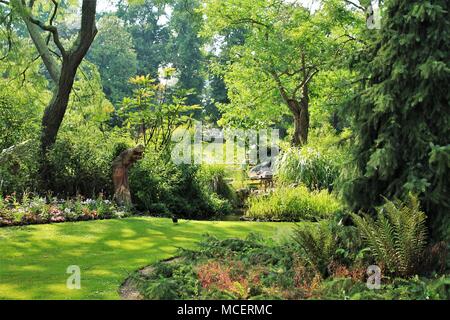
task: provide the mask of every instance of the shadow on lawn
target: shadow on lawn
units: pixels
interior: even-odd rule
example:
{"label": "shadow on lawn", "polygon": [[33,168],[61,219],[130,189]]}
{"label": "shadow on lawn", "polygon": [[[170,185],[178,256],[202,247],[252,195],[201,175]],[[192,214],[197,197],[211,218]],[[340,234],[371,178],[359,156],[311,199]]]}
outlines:
{"label": "shadow on lawn", "polygon": [[[178,247],[193,248],[206,232],[222,238],[229,237],[244,237],[250,232],[260,232],[268,236],[279,236],[286,233],[292,224],[277,223],[191,221],[181,220],[177,226],[167,219],[145,218],[132,218],[121,220],[110,220],[69,223],[0,229],[0,239],[2,243],[0,250],[0,299],[118,299],[117,290],[122,281],[132,272],[158,260],[166,259],[176,254]],[[81,268],[81,290],[69,290],[66,286],[66,281],[70,274],[66,274],[67,266],[76,265]]]}

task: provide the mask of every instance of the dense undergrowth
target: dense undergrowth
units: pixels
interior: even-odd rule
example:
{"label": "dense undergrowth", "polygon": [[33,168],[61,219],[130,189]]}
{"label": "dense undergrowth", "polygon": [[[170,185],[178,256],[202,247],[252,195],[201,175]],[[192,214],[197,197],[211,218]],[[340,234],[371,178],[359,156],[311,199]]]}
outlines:
{"label": "dense undergrowth", "polygon": [[[266,239],[254,234],[244,240],[234,239],[220,240],[210,236],[200,243],[198,251],[181,250],[176,260],[160,262],[150,267],[151,272],[138,272],[132,277],[145,299],[420,299],[450,299],[450,265],[448,257],[448,245],[444,242],[430,242],[426,230],[425,218],[416,196],[411,196],[408,202],[386,200],[385,204],[378,208],[378,219],[374,220],[368,216],[363,217],[341,213],[331,213],[318,223],[299,224],[291,234],[275,241]],[[353,218],[354,224],[348,223]]]}
{"label": "dense undergrowth", "polygon": [[343,255],[334,255],[338,250],[348,250],[340,246],[332,253],[334,257],[329,256],[325,275],[306,259],[301,247],[289,240],[278,242],[266,240],[254,233],[245,240],[234,239],[220,240],[211,236],[206,237],[199,245],[199,250],[181,250],[177,259],[170,261],[165,261],[152,265],[152,272],[135,274],[131,277],[145,299],[248,299],[252,300],[265,299],[436,299],[450,299],[450,275],[435,275],[428,278],[416,276],[407,278],[383,277],[381,287],[376,290],[367,288],[367,277],[365,265],[371,260],[361,252],[348,252],[359,257],[350,264]]}

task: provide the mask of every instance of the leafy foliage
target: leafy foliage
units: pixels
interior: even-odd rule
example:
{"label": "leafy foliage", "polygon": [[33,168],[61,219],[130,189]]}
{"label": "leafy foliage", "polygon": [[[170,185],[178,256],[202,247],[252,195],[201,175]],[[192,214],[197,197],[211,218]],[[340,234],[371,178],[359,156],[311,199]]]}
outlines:
{"label": "leafy foliage", "polygon": [[[17,34],[21,29],[14,19],[15,15],[11,13],[13,28],[2,30],[0,34],[0,40],[2,44],[0,66],[0,108],[0,125],[1,129],[0,136],[0,193],[9,194],[16,192],[20,193],[28,189],[35,189],[37,185],[37,165],[36,161],[38,149],[38,141],[40,126],[40,116],[46,103],[50,100],[50,93],[47,89],[48,83],[44,76],[40,72],[39,62],[31,62],[36,53],[31,44]],[[8,51],[8,35],[11,39],[11,47]],[[3,22],[3,14],[0,18]]]}
{"label": "leafy foliage", "polygon": [[[294,287],[295,262],[294,248],[288,244],[283,245],[282,251],[280,245],[268,240],[263,240],[260,235],[250,234],[246,240],[236,239],[220,240],[212,236],[207,236],[201,243],[196,251],[182,250],[179,258],[169,262],[161,262],[153,266],[153,271],[145,277],[140,276],[136,279],[142,289],[148,288],[165,287],[168,282],[176,283],[178,287],[172,286],[171,294],[176,294],[176,299],[277,299],[291,297],[304,297],[303,289]],[[143,293],[147,299],[160,299],[161,295],[150,295]]]}
{"label": "leafy foliage", "polygon": [[178,284],[173,280],[169,280],[164,278],[157,282],[152,282],[148,284],[145,290],[145,297],[151,300],[174,300],[178,297],[177,293],[177,289],[179,288]]}
{"label": "leafy foliage", "polygon": [[236,192],[226,179],[229,174],[227,170],[226,166],[220,165],[205,165],[200,166],[199,170],[197,174],[197,179],[200,185],[204,186],[205,193],[214,193],[226,200],[230,201],[231,204],[236,204],[237,198]]}
{"label": "leafy foliage", "polygon": [[302,249],[306,259],[321,275],[326,276],[328,273],[328,268],[332,261],[336,250],[334,238],[328,225],[324,224],[320,224],[318,230],[312,230],[299,226],[295,229],[293,237],[294,241],[298,243]]}
{"label": "leafy foliage", "polygon": [[[130,173],[130,183],[133,197],[138,209],[155,214],[166,216],[171,213],[188,218],[202,218],[218,216],[231,213],[233,209],[232,201],[219,194],[220,190],[215,191],[211,189],[211,185],[215,182],[208,179],[205,174],[200,172],[198,166],[184,165],[176,165],[168,159],[166,155],[146,153],[143,159],[137,163]],[[221,186],[228,189],[229,187]]]}
{"label": "leafy foliage", "polygon": [[357,282],[349,278],[340,278],[332,279],[323,282],[321,286],[316,292],[317,297],[323,299],[328,299],[337,300],[341,299],[350,300],[448,300],[450,296],[449,292],[450,279],[447,275],[430,279],[416,277],[409,279],[396,278],[386,284],[382,285],[381,289],[377,290],[369,290],[364,282]]}
{"label": "leafy foliage", "polygon": [[117,104],[121,102],[124,97],[131,95],[131,87],[127,80],[137,73],[137,60],[136,53],[133,46],[133,39],[131,35],[125,27],[124,21],[115,16],[105,16],[99,20],[98,25],[99,32],[94,43],[88,54],[88,60],[94,63],[98,66],[102,79],[103,89],[109,100]]}
{"label": "leafy foliage", "polygon": [[356,99],[351,105],[349,111],[354,115],[354,128],[357,135],[355,156],[358,173],[347,183],[347,198],[353,208],[368,211],[382,202],[383,196],[389,199],[397,198],[405,199],[410,192],[418,195],[428,215],[433,237],[444,239],[442,224],[448,226],[448,212],[450,208],[449,180],[450,138],[450,111],[448,107],[449,92],[442,87],[442,83],[448,83],[450,74],[449,57],[449,21],[446,17],[448,9],[448,1],[388,0],[385,4],[381,29],[375,41],[360,52],[358,66],[361,70],[364,81]]}
{"label": "leafy foliage", "polygon": [[420,209],[420,204],[416,197],[411,196],[407,203],[388,201],[378,210],[377,220],[375,222],[369,215],[363,218],[357,215],[353,214],[353,218],[362,235],[365,239],[377,261],[390,273],[402,276],[413,275],[419,271],[420,263],[423,256],[427,238],[426,225],[426,216]]}
{"label": "leafy foliage", "polygon": [[132,278],[137,284],[146,299],[243,299],[255,300],[262,299],[348,299],[358,300],[375,299],[381,300],[388,299],[449,299],[449,275],[424,278],[415,277],[407,279],[397,278],[389,279],[384,277],[380,291],[368,289],[365,279],[366,268],[357,265],[333,267],[337,253],[333,250],[339,247],[339,241],[335,242],[332,228],[326,225],[321,226],[303,225],[300,237],[294,232],[294,238],[300,241],[300,246],[293,241],[279,242],[263,238],[256,234],[250,234],[245,240],[237,239],[228,239],[222,240],[209,235],[199,243],[196,250],[180,250],[178,257],[172,260],[159,262],[148,267],[145,273],[136,273]]}
{"label": "leafy foliage", "polygon": [[129,80],[136,88],[133,92],[133,96],[125,98],[119,112],[119,114],[124,122],[126,127],[130,128],[136,141],[143,140],[145,146],[152,144],[155,151],[161,151],[167,149],[170,145],[172,136],[176,129],[190,124],[192,113],[199,106],[186,104],[187,96],[191,93],[188,91],[175,89],[173,84],[175,73],[175,68],[163,69],[160,80],[164,80],[164,82],[157,83],[155,79],[150,78],[150,76],[138,76]]}

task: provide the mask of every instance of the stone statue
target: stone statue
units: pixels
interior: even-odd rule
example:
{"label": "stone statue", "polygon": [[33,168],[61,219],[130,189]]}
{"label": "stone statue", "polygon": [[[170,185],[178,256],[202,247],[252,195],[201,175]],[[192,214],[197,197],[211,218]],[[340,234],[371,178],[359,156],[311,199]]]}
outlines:
{"label": "stone statue", "polygon": [[128,177],[128,169],[135,163],[143,157],[144,148],[142,145],[138,145],[137,147],[125,150],[112,162],[114,190],[115,190],[114,198],[117,203],[121,205],[132,205]]}

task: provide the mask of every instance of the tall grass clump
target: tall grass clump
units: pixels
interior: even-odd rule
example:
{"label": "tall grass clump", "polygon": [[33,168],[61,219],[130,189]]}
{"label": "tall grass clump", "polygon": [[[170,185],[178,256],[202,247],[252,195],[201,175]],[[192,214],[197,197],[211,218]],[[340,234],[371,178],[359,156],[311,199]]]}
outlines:
{"label": "tall grass clump", "polygon": [[276,181],[281,185],[303,184],[311,190],[332,189],[333,185],[339,174],[338,160],[329,154],[316,148],[308,147],[299,148],[291,147],[283,152],[278,159],[276,163]]}
{"label": "tall grass clump", "polygon": [[305,186],[300,186],[295,188],[282,187],[270,194],[251,197],[248,202],[248,209],[246,216],[251,219],[268,220],[295,221],[314,221],[329,217],[342,211],[342,204],[331,194],[327,190],[317,191],[309,191]]}

